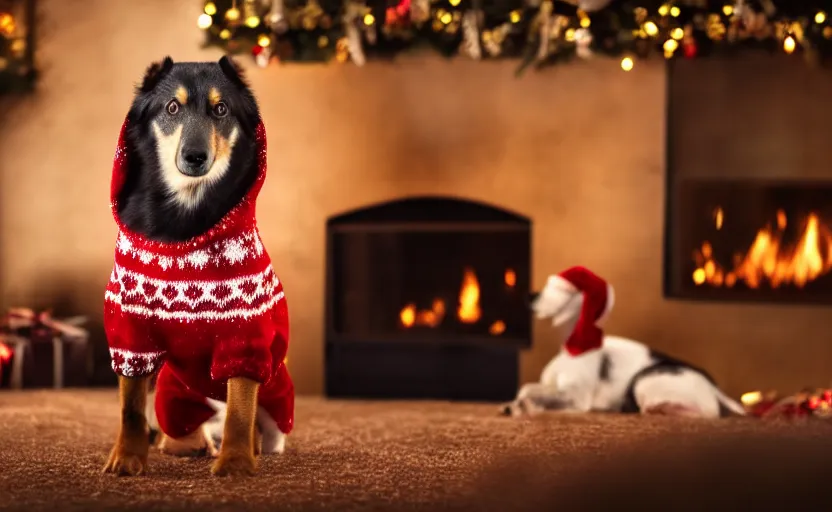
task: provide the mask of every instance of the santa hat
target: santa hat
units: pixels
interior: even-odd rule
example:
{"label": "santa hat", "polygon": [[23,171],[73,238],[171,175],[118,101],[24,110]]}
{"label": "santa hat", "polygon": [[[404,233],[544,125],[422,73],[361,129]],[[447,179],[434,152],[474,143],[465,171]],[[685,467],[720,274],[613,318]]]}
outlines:
{"label": "santa hat", "polygon": [[601,347],[603,340],[603,332],[601,327],[611,311],[614,303],[614,290],[611,285],[585,267],[577,266],[565,270],[558,274],[550,276],[547,288],[551,287],[561,292],[565,305],[583,294],[583,299],[578,319],[572,332],[564,344],[567,351],[572,355],[578,355]]}

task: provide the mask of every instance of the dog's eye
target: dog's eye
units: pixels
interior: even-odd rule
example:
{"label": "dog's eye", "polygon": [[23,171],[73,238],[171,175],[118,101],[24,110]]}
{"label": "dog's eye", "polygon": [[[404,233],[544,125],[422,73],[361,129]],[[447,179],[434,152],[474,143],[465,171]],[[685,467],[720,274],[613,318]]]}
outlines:
{"label": "dog's eye", "polygon": [[225,117],[228,112],[228,108],[225,103],[219,102],[213,107],[212,111],[215,116],[219,118]]}
{"label": "dog's eye", "polygon": [[166,109],[169,115],[174,115],[178,113],[180,108],[179,104],[176,100],[172,100],[167,104]]}

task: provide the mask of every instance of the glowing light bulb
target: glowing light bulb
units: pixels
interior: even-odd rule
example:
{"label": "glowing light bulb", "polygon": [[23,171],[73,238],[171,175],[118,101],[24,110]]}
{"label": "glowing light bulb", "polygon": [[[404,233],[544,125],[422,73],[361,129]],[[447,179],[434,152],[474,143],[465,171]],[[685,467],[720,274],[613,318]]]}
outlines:
{"label": "glowing light bulb", "polygon": [[198,17],[197,24],[199,28],[204,30],[209,28],[212,24],[212,17],[204,12]]}
{"label": "glowing light bulb", "polygon": [[373,25],[375,21],[375,19],[373,15],[368,13],[364,16],[363,21],[365,25]]}
{"label": "glowing light bulb", "polygon": [[649,21],[645,23],[643,27],[645,32],[650,36],[654,36],[658,33],[658,29],[657,25],[653,22]]}
{"label": "glowing light bulb", "polygon": [[796,48],[796,41],[792,35],[788,35],[784,40],[783,44],[783,48],[786,53],[789,54],[793,53]]}
{"label": "glowing light bulb", "polygon": [[449,4],[454,7],[458,6],[461,2],[461,0],[449,0]]}
{"label": "glowing light bulb", "polygon": [[231,31],[227,29],[223,29],[219,34],[220,38],[225,40],[230,39],[231,35]]}
{"label": "glowing light bulb", "polygon": [[624,57],[621,61],[621,66],[622,70],[627,71],[628,71],[632,70],[634,66],[634,62],[632,58],[630,57]]}
{"label": "glowing light bulb", "polygon": [[516,10],[510,13],[510,19],[511,23],[518,23],[521,19],[521,15],[520,11]]}
{"label": "glowing light bulb", "polygon": [[230,21],[234,21],[238,20],[240,16],[240,12],[238,8],[233,7],[227,10],[225,14],[225,18]]}
{"label": "glowing light bulb", "polygon": [[583,28],[589,28],[591,24],[591,19],[587,16],[581,18],[580,22],[580,26]]}
{"label": "glowing light bulb", "polygon": [[731,5],[724,5],[722,9],[723,13],[727,16],[731,16],[732,15],[734,11],[734,7]]}
{"label": "glowing light bulb", "polygon": [[204,12],[209,15],[212,16],[217,13],[217,8],[215,4],[213,2],[209,2],[205,4],[204,8]]}
{"label": "glowing light bulb", "polygon": [[259,25],[261,21],[259,17],[257,16],[250,16],[246,18],[245,23],[249,28],[255,28]]}
{"label": "glowing light bulb", "polygon": [[444,12],[440,17],[440,21],[444,24],[448,25],[447,24],[451,23],[451,22],[453,18],[451,13],[447,12]]}
{"label": "glowing light bulb", "polygon": [[667,16],[669,12],[670,8],[667,4],[664,4],[659,7],[658,11],[659,15],[663,16]]}
{"label": "glowing light bulb", "polygon": [[820,24],[824,23],[826,21],[827,17],[825,12],[821,11],[820,11],[814,16],[815,23]]}
{"label": "glowing light bulb", "polygon": [[565,36],[566,41],[571,42],[575,41],[576,33],[575,29],[571,28],[570,28],[565,31]]}
{"label": "glowing light bulb", "polygon": [[676,40],[681,40],[684,36],[684,31],[682,28],[678,27],[673,29],[670,33],[671,37]]}
{"label": "glowing light bulb", "polygon": [[671,53],[675,52],[679,45],[679,43],[674,39],[667,39],[663,45],[663,49],[667,52]]}
{"label": "glowing light bulb", "polygon": [[672,8],[671,6],[670,12],[671,16],[676,17],[677,17],[680,15],[681,11],[679,7],[675,6],[673,6]]}
{"label": "glowing light bulb", "polygon": [[264,47],[264,48],[269,46],[270,44],[270,38],[269,36],[264,34],[259,36],[257,42],[259,46]]}

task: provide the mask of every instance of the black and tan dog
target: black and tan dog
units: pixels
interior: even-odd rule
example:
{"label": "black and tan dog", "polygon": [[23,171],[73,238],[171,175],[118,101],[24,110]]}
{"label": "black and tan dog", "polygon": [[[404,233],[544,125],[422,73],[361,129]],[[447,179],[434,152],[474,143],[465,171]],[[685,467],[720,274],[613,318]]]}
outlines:
{"label": "black and tan dog", "polygon": [[254,215],[256,198],[265,178],[265,132],[254,96],[235,62],[225,57],[215,63],[175,63],[169,58],[150,66],[137,90],[121,134],[114,167],[110,201],[119,230],[114,267],[106,293],[105,323],[114,369],[119,376],[122,426],[104,471],[130,475],[144,473],[150,444],[147,408],[149,381],[156,374],[155,417],[163,434],[162,451],[182,455],[202,449],[214,450],[205,426],[221,407],[224,418],[222,441],[212,472],[219,475],[255,472],[257,453],[280,453],[293,423],[294,390],[284,362],[288,345],[288,316],[283,291],[257,230]]}

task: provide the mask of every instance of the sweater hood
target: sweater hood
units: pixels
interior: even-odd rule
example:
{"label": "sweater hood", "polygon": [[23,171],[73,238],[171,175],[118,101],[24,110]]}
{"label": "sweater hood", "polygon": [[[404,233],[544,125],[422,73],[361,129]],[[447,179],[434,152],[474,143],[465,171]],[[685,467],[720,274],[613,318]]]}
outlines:
{"label": "sweater hood", "polygon": [[126,136],[129,122],[126,118],[122,125],[114,158],[111,181],[110,202],[112,214],[120,231],[134,246],[162,254],[181,254],[210,244],[242,229],[243,225],[255,226],[256,201],[265,180],[267,169],[267,148],[265,127],[261,120],[255,132],[258,172],[257,177],[242,200],[211,228],[202,234],[182,242],[160,242],[150,240],[138,233],[131,231],[121,220],[118,214],[118,196],[125,182],[128,168],[128,157]]}

